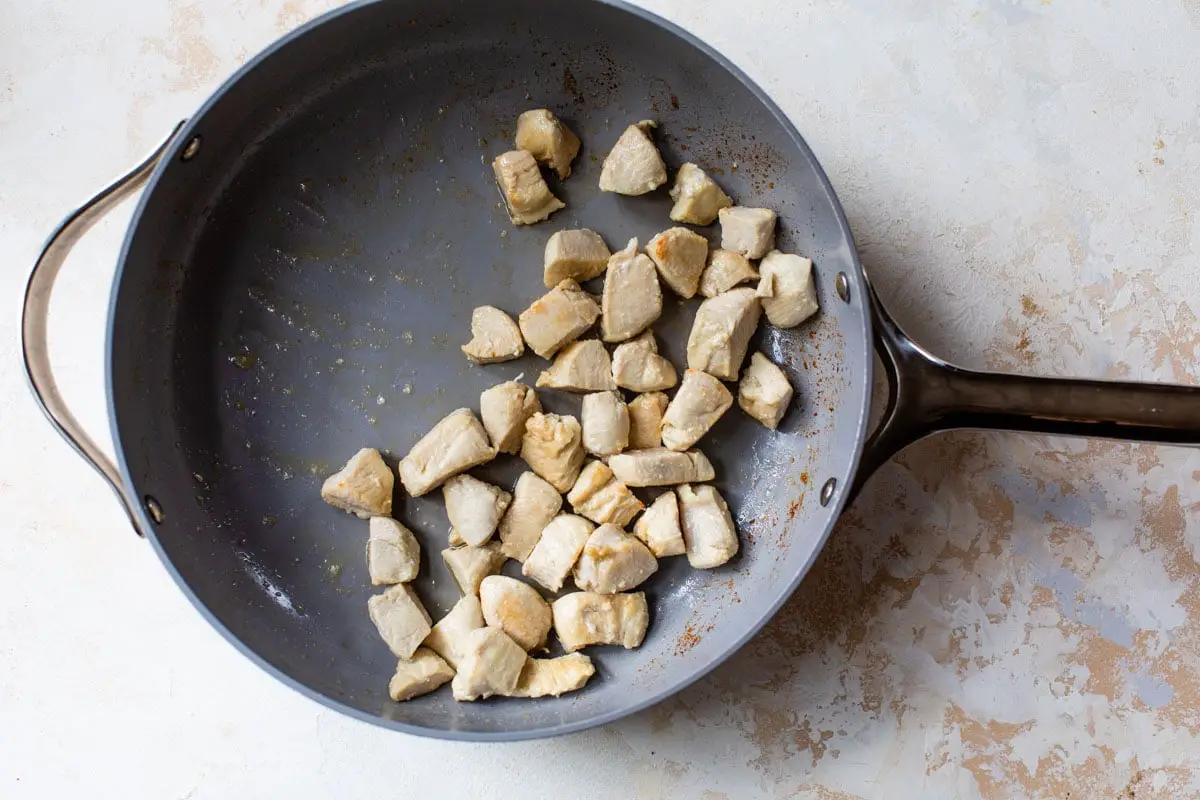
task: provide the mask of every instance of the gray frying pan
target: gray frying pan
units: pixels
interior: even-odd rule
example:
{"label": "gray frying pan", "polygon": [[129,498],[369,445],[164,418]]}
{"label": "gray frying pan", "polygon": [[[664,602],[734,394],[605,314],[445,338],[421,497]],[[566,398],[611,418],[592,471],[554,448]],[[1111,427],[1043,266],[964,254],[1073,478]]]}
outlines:
{"label": "gray frying pan", "polygon": [[[910,341],[880,308],[860,265],[843,212],[813,153],[768,97],[720,55],[668,22],[613,1],[380,0],[352,4],[299,29],[247,64],[151,157],[67,219],[49,241],[29,281],[22,324],[29,381],[54,426],[103,474],[185,593],[227,639],[279,679],[333,708],[391,729],[454,739],[507,740],[560,734],[612,721],[659,701],[705,674],[758,631],[804,577],[844,506],[875,468],[910,442],[936,431],[967,426],[1200,445],[1200,389],[980,374],[945,364]],[[441,417],[495,383],[542,368],[535,358],[480,369],[460,356],[473,307],[487,302],[517,313],[541,292],[540,253],[549,234],[563,227],[594,227],[614,247],[669,226],[665,190],[638,199],[603,195],[596,189],[601,160],[626,124],[647,117],[660,121],[659,142],[670,167],[697,161],[744,204],[774,208],[781,217],[780,247],[815,259],[822,312],[794,331],[761,328],[755,346],[787,370],[799,396],[777,433],[767,431],[734,409],[703,443],[741,528],[742,554],[728,566],[703,573],[671,558],[648,585],[653,625],[641,649],[594,648],[599,675],[583,692],[560,699],[455,703],[446,691],[398,705],[385,694],[394,661],[366,616],[365,524],[325,506],[317,497],[320,480],[362,445],[378,446],[393,462]],[[147,186],[126,236],[110,300],[107,377],[116,462],[110,462],[79,427],[56,388],[46,352],[46,317],[52,285],[69,248],[96,219],[143,184]],[[511,147],[515,115],[530,107],[554,108],[585,141],[572,178],[555,189],[569,204],[549,222],[523,229],[510,226],[493,185],[489,159]],[[446,612],[458,595],[437,554],[445,545],[447,522],[437,496],[397,500],[397,515],[422,535],[424,562],[418,590],[436,617]],[[695,305],[670,303],[657,332],[678,365]],[[874,349],[886,368],[891,391],[882,423],[868,431]],[[509,458],[478,470],[481,477],[511,486],[521,465]],[[549,409],[577,413],[579,398],[545,392]]]}

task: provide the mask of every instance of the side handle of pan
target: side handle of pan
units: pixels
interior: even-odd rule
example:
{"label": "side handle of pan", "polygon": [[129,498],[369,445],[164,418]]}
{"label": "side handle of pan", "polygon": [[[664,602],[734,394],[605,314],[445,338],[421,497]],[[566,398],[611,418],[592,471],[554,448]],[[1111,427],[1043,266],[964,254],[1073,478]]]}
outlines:
{"label": "side handle of pan", "polygon": [[184,121],[144,160],[65,218],[48,239],[28,278],[22,310],[22,351],[27,381],[38,404],[56,430],[108,483],[124,507],[136,532],[145,535],[138,521],[137,502],[125,493],[118,468],[99,448],[71,412],[60,392],[50,362],[47,333],[48,312],[53,287],[65,260],[75,245],[90,228],[113,208],[144,185],[183,126]]}

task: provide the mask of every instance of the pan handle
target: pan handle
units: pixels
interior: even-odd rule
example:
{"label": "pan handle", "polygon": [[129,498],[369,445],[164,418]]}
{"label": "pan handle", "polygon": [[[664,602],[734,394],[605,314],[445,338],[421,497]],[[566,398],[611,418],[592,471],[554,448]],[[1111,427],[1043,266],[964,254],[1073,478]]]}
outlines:
{"label": "pan handle", "polygon": [[48,352],[47,321],[52,290],[63,263],[75,245],[90,228],[118,204],[141,187],[146,182],[187,120],[179,123],[167,138],[145,159],[64,219],[48,239],[28,278],[22,312],[22,348],[27,381],[38,404],[56,430],[105,480],[118,497],[138,535],[145,536],[138,521],[137,502],[125,492],[118,469],[85,431],[69,409],[57,386]]}

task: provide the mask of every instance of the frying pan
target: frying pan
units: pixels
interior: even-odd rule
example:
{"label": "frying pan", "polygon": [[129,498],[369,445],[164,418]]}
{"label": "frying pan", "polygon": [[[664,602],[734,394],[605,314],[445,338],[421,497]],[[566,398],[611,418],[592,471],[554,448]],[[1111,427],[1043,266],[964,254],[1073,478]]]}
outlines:
{"label": "frying pan", "polygon": [[[797,131],[765,94],[719,54],[668,22],[613,1],[377,0],[351,4],[297,30],[248,63],[146,160],[69,217],[51,237],[31,275],[25,300],[22,340],[28,378],[53,425],[105,478],[190,600],[233,644],[279,679],[332,708],[391,729],[454,739],[507,740],[560,734],[608,722],[655,703],[705,674],[758,631],[804,577],[844,506],[878,465],[919,437],[950,428],[990,428],[1195,445],[1200,443],[1200,388],[992,375],[949,366],[910,340],[880,306],[860,265],[847,221],[826,176]],[[543,292],[539,257],[550,232],[590,226],[616,247],[669,226],[665,191],[632,199],[598,192],[599,163],[626,124],[646,117],[659,120],[659,143],[670,168],[691,160],[708,169],[739,202],[780,212],[779,248],[813,257],[822,312],[793,331],[762,326],[754,345],[786,369],[799,397],[776,433],[734,411],[704,441],[743,538],[740,557],[717,571],[692,571],[682,559],[666,559],[649,585],[652,627],[641,649],[594,648],[599,675],[584,691],[559,699],[455,703],[445,691],[397,705],[385,693],[394,660],[366,618],[365,525],[320,503],[319,482],[360,446],[378,446],[393,463],[440,418],[495,383],[542,368],[535,358],[480,369],[461,357],[472,308],[485,302],[517,313]],[[111,295],[107,347],[107,388],[116,460],[110,462],[80,427],[56,389],[45,346],[51,286],[70,247],[104,212],[146,184],[125,238]],[[495,193],[488,161],[511,146],[515,116],[532,106],[554,108],[585,141],[572,178],[553,188],[569,205],[550,222],[526,228],[511,227]],[[436,618],[447,611],[458,595],[438,558],[448,527],[439,499],[397,498],[396,515],[421,534],[423,561],[418,590]],[[678,365],[695,305],[670,303],[657,331],[668,356]],[[881,421],[871,429],[873,350],[884,366],[890,388]],[[521,468],[514,458],[478,470],[482,477],[510,486]],[[549,410],[577,414],[578,398],[544,392]]]}

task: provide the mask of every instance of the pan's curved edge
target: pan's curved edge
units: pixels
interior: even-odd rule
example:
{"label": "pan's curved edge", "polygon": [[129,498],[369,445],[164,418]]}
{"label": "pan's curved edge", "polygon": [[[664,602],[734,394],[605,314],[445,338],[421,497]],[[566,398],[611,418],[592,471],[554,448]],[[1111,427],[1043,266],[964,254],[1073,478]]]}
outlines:
{"label": "pan's curved edge", "polygon": [[[691,33],[652,12],[620,0],[593,0],[653,23],[709,56],[742,83],[776,118],[814,168],[848,244],[854,268],[849,278],[854,296],[861,300],[860,331],[868,349],[865,360],[863,402],[857,410],[855,446],[833,501],[830,520],[797,575],[770,604],[767,613],[752,623],[721,655],[670,686],[634,704],[586,720],[530,731],[480,732],[421,727],[361,711],[299,683],[243,642],[208,609],[178,572],[157,538],[155,524],[140,503],[133,507],[152,547],[173,581],[199,613],[234,648],[276,680],[325,707],[370,724],[410,734],[451,741],[474,742],[512,742],[552,737],[578,732],[620,720],[659,703],[700,680],[739,650],[771,620],[799,585],[820,553],[844,507],[863,453],[869,417],[874,364],[869,352],[873,338],[872,323],[866,302],[867,287],[850,226],[828,176],[796,127],[775,102],[732,61]],[[179,133],[148,181],[131,218],[121,248],[110,292],[105,339],[105,381],[110,432],[123,485],[131,498],[136,495],[116,418],[113,364],[113,336],[120,285],[138,223],[168,166],[180,155],[207,114],[235,84],[278,51],[328,21],[386,0],[356,0],[312,19],[272,43],[240,67],[213,92]]]}

